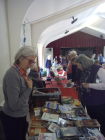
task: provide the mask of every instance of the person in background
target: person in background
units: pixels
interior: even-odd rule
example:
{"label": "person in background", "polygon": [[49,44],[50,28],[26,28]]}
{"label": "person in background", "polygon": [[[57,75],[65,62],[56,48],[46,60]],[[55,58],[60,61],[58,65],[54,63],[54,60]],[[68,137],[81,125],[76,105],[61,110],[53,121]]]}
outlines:
{"label": "person in background", "polygon": [[73,51],[70,51],[68,55],[68,59],[67,72],[67,78],[68,80],[73,79],[74,82],[74,77],[76,73],[75,74],[76,70],[76,69],[75,65],[76,66],[73,62],[73,59],[77,57],[77,52],[75,50],[71,50]]}
{"label": "person in background", "polygon": [[104,57],[103,56],[101,52],[98,57],[98,59],[101,65],[103,64]]}
{"label": "person in background", "polygon": [[29,74],[27,75],[31,78],[29,79],[32,79],[33,83],[33,87],[40,88],[42,88],[46,86],[45,83],[45,81],[41,79],[40,74],[40,70],[38,66],[34,65],[33,66],[31,69]]}
{"label": "person in background", "polygon": [[100,128],[103,135],[105,136],[105,71],[102,67],[101,65],[93,64],[93,61],[91,59],[84,55],[79,55],[75,61],[75,64],[76,62],[78,68],[81,69],[82,72],[81,77],[81,83],[82,87],[81,92],[83,101],[87,109],[88,114],[89,114],[92,119],[97,119],[101,126],[101,128]]}
{"label": "person in background", "polygon": [[62,60],[61,64],[63,68],[64,71],[66,71],[67,67],[67,62],[68,64],[66,56],[62,56]]}
{"label": "person in background", "polygon": [[59,55],[58,59],[58,63],[61,64],[62,62],[62,55]]}
{"label": "person in background", "polygon": [[51,55],[48,55],[46,62],[46,67],[47,73],[47,77],[50,77],[50,70],[52,65],[51,60]]}
{"label": "person in background", "polygon": [[27,70],[32,67],[32,66],[35,62],[35,53],[31,47],[25,47],[27,46],[20,48],[18,52],[16,53],[14,63],[7,71],[4,76],[3,81],[3,90],[5,101],[4,105],[3,105],[1,114],[0,115],[1,120],[3,125],[6,138],[6,140],[26,140],[26,135],[28,127],[28,123],[26,119],[26,117],[29,111],[29,105],[28,103],[30,94],[31,94],[33,84],[32,82],[27,75]]}
{"label": "person in background", "polygon": [[54,59],[53,58],[53,62],[52,66],[57,67],[58,66],[58,62],[57,57],[56,55]]}
{"label": "person in background", "polygon": [[55,56],[53,60],[53,61],[57,61],[58,62],[57,56]]}
{"label": "person in background", "polygon": [[93,61],[94,63],[97,58],[96,51],[97,50],[93,50],[93,54],[92,54],[91,58]]}

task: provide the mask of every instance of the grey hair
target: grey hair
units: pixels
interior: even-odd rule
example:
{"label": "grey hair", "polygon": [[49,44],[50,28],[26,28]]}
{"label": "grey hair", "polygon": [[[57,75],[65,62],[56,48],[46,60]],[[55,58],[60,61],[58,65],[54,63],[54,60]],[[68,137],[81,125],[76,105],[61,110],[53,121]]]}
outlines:
{"label": "grey hair", "polygon": [[74,50],[70,51],[69,50],[69,55],[77,55],[77,52]]}
{"label": "grey hair", "polygon": [[80,54],[76,59],[75,61],[76,63],[80,63],[82,67],[84,70],[90,67],[93,63],[92,59],[91,59],[85,55],[84,54]]}
{"label": "grey hair", "polygon": [[72,60],[71,59],[76,57],[77,56],[77,52],[74,50],[73,50],[69,52],[68,55],[68,60]]}
{"label": "grey hair", "polygon": [[15,56],[15,63],[18,64],[20,59],[20,58],[25,57],[32,56],[36,56],[34,51],[31,47],[27,46],[23,46],[25,47],[21,47],[18,51]]}

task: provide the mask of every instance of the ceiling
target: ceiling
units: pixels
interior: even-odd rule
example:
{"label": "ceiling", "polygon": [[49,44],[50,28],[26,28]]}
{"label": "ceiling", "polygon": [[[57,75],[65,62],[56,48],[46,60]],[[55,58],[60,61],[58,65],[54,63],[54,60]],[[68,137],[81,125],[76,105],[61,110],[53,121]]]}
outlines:
{"label": "ceiling", "polygon": [[[48,19],[50,18],[58,15],[59,16],[64,13],[65,17],[55,23],[46,29],[42,34],[40,38],[40,42],[46,45],[53,41],[68,35],[78,31],[80,30],[89,34],[96,36],[100,38],[105,39],[105,0],[33,0],[33,2],[27,11],[27,12],[24,19],[25,23],[32,23],[30,24],[38,23],[39,21],[43,22],[43,20]],[[77,19],[73,24],[71,23],[73,20],[72,16],[74,16],[74,19],[78,18]],[[66,12],[68,11],[72,11],[70,12],[69,12],[68,16],[66,16]],[[73,15],[71,14],[74,13]]]}

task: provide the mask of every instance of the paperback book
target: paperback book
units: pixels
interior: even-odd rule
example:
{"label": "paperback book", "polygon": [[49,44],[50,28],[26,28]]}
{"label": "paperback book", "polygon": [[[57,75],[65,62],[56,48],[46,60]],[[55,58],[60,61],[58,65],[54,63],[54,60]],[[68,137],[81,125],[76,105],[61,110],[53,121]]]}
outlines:
{"label": "paperback book", "polygon": [[55,132],[60,128],[59,125],[55,124],[56,123],[51,123],[48,128],[48,130],[52,131],[50,132]]}
{"label": "paperback book", "polygon": [[41,118],[43,120],[54,122],[58,122],[59,118],[59,115],[57,114],[52,114],[44,112]]}
{"label": "paperback book", "polygon": [[78,131],[81,131],[82,136],[90,138],[91,137],[97,138],[99,140],[105,140],[104,136],[103,136],[97,128],[87,128],[83,127],[78,129],[80,130]]}
{"label": "paperback book", "polygon": [[81,136],[81,134],[77,127],[63,127],[65,128],[61,128],[61,133],[63,137],[74,137],[79,136],[77,137]]}
{"label": "paperback book", "polygon": [[99,128],[100,126],[100,125],[97,120],[93,119],[88,119],[90,120],[78,120],[75,122],[77,127],[86,127]]}
{"label": "paperback book", "polygon": [[58,140],[56,138],[56,134],[54,133],[42,133],[40,134],[39,135],[38,140]]}
{"label": "paperback book", "polygon": [[60,109],[59,108],[59,104],[56,102],[52,102],[48,101],[50,102],[46,102],[45,107],[48,108],[56,110]]}

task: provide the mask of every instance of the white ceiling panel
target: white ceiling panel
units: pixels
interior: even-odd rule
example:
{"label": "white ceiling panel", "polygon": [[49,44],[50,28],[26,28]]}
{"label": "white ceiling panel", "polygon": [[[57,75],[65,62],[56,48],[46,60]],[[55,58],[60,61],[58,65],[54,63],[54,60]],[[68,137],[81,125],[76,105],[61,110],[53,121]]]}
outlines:
{"label": "white ceiling panel", "polygon": [[65,11],[65,10],[73,8],[85,3],[90,2],[88,1],[93,1],[91,0],[34,0],[32,4],[29,8],[25,16],[25,19],[24,19],[26,23],[29,22],[31,22],[39,20],[52,15],[58,13]]}
{"label": "white ceiling panel", "polygon": [[[76,18],[78,18],[78,20],[73,24],[71,24],[72,19],[71,17],[69,18],[63,19],[54,24],[50,26],[42,33],[40,37],[39,42],[43,42],[43,44],[47,44],[55,40],[72,33],[79,30],[79,29],[82,30],[82,31],[95,36],[100,37],[100,34],[105,34],[105,2],[104,4],[105,0],[34,0],[32,4],[29,8],[26,14],[24,19],[25,23],[32,23],[40,21],[44,22],[42,21],[46,18],[47,18],[51,17],[60,13],[62,13],[73,8],[77,8],[81,11],[79,12],[77,11],[75,15],[72,15]],[[84,7],[81,10],[78,8],[80,7],[81,9],[81,5],[83,5],[84,4],[88,4],[89,6],[89,8],[88,9]],[[69,31],[66,35],[65,32],[66,30],[70,30]],[[97,17],[99,18],[96,18]]]}

